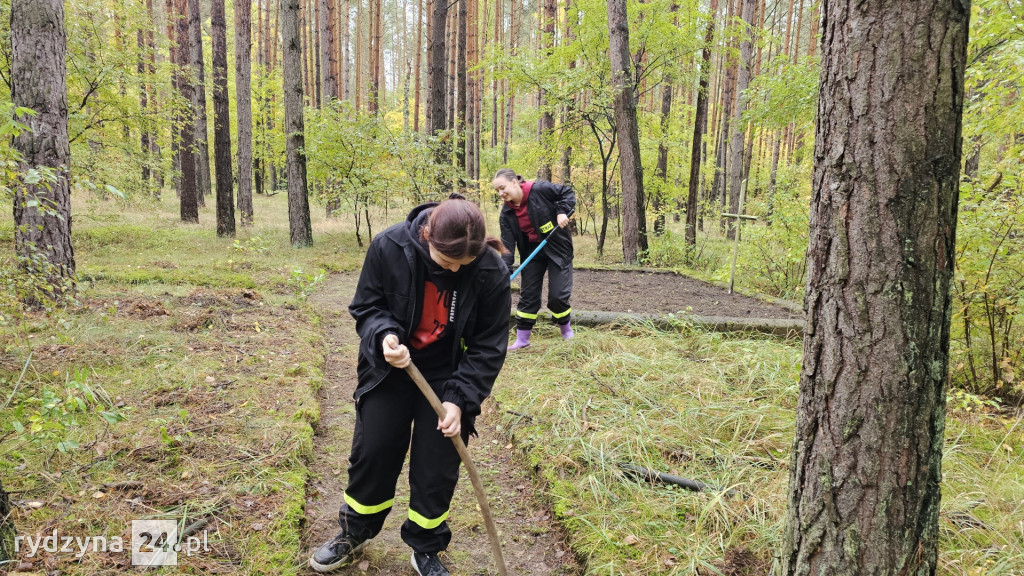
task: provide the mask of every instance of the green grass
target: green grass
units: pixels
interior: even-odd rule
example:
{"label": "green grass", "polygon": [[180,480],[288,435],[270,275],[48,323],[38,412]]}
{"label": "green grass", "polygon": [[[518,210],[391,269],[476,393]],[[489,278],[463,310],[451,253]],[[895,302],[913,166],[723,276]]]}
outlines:
{"label": "green grass", "polygon": [[[350,220],[326,221],[314,210],[314,247],[296,250],[289,246],[284,195],[256,198],[257,224],[232,240],[215,238],[210,206],[199,225],[179,223],[173,194],[160,204],[131,206],[75,198],[74,235],[80,280],[79,305],[64,314],[27,316],[0,327],[0,473],[18,506],[14,520],[23,535],[57,528],[64,535],[126,535],[129,520],[139,518],[209,519],[211,552],[181,561],[185,573],[292,574],[302,571],[301,539],[313,426],[320,414],[314,394],[322,383],[324,351],[318,318],[303,299],[325,272],[356,269],[363,259]],[[563,345],[553,327],[539,325],[532,349],[510,356],[494,391],[514,446],[546,487],[545,494],[574,549],[592,574],[768,574],[775,566],[782,532],[801,349],[798,341],[685,330],[676,334],[643,327],[580,329],[571,344]],[[950,407],[944,463],[940,574],[1018,576],[1024,569],[1024,423],[1019,415],[962,399]],[[11,422],[35,410],[46,388],[62,399],[79,394],[71,383],[82,380],[96,392],[96,401],[70,416],[66,436],[80,446],[64,453],[12,433]],[[616,463],[628,462],[740,492],[740,499],[643,483],[624,477]],[[92,554],[80,561],[60,556],[35,564],[71,574],[126,571],[124,556]],[[714,281],[727,269],[728,242],[712,238],[705,248],[718,264],[699,271],[673,262],[672,248],[656,240],[667,264]],[[576,241],[578,264],[615,265],[620,251],[619,239],[609,237],[605,256],[599,259],[592,235]],[[13,231],[9,220],[0,224],[0,262],[10,261]],[[97,414],[119,404],[127,420],[108,426]],[[374,231],[404,215],[404,208],[376,217]],[[103,486],[131,480],[139,487],[119,489]],[[493,232],[497,210],[487,211]]]}
{"label": "green grass", "polygon": [[[552,327],[541,327],[532,350],[511,355],[493,394],[506,414],[505,423],[524,459],[544,481],[557,518],[567,529],[571,544],[593,574],[764,574],[776,568],[785,518],[788,467],[798,389],[800,342],[761,337],[730,336],[692,331],[668,333],[645,328],[581,329],[570,345],[563,345]],[[1019,421],[994,414],[956,411],[949,416],[944,474],[940,574],[1014,575],[1024,570],[1024,485],[1024,434]],[[616,465],[627,462],[739,492],[740,498],[727,498],[720,492],[693,493],[672,486],[643,484],[624,476]],[[971,527],[970,517],[984,523]]]}
{"label": "green grass", "polygon": [[[288,242],[285,195],[256,198],[257,224],[239,231],[237,241],[215,237],[210,207],[203,212],[201,225],[180,223],[173,194],[166,202],[126,207],[96,200],[75,204],[73,237],[80,281],[77,305],[53,316],[30,314],[0,326],[0,438],[0,475],[18,506],[14,519],[21,535],[56,529],[62,535],[120,535],[127,541],[131,519],[173,518],[183,525],[207,517],[211,551],[189,558],[179,557],[179,571],[200,574],[215,570],[248,574],[291,574],[299,571],[309,457],[313,451],[313,425],[320,414],[315,392],[321,384],[324,354],[319,327],[303,297],[329,272],[357,267],[363,258],[347,222],[325,221],[314,213],[314,248],[292,249]],[[83,381],[97,394],[97,401],[67,415],[42,418],[55,434],[10,434],[14,420],[27,423],[47,389],[63,400],[76,395],[77,381]],[[82,559],[49,554],[31,559],[37,569],[58,567],[66,574],[125,569],[126,555],[88,554]],[[118,410],[126,420],[108,426],[98,412]],[[53,449],[59,439],[77,444],[65,453]],[[4,222],[0,236],[11,236],[10,222]],[[7,408],[2,408],[16,383],[18,388]],[[137,483],[124,489],[109,486],[130,481]],[[0,260],[10,261],[12,254],[3,251]]]}

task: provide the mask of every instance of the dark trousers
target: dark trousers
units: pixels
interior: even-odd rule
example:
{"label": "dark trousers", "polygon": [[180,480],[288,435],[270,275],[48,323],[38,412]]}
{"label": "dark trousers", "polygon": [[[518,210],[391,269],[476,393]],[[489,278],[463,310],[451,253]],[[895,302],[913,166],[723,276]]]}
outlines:
{"label": "dark trousers", "polygon": [[569,302],[572,290],[572,265],[564,267],[557,265],[542,252],[527,264],[521,273],[521,287],[516,319],[517,329],[528,330],[534,326],[541,304],[541,296],[544,273],[548,274],[548,295],[547,308],[551,313],[556,324],[563,325],[570,322],[571,307]]}
{"label": "dark trousers", "polygon": [[[349,478],[339,516],[340,527],[355,538],[370,539],[379,533],[393,504],[396,484],[411,442],[410,471],[409,475],[410,497],[408,516],[401,529],[401,537],[413,550],[423,553],[435,553],[446,549],[453,535],[446,521],[458,478],[460,459],[452,441],[437,430],[438,417],[412,381],[402,371],[397,371],[359,399],[348,474]],[[468,427],[463,425],[463,440],[468,440]]]}

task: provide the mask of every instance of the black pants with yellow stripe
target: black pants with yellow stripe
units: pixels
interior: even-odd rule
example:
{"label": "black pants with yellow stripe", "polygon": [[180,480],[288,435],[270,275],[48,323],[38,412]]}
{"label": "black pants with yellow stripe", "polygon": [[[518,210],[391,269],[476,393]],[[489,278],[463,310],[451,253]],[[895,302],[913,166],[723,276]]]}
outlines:
{"label": "black pants with yellow stripe", "polygon": [[[370,539],[379,533],[394,502],[396,484],[411,442],[410,471],[409,475],[410,497],[408,516],[401,529],[401,537],[413,550],[423,553],[435,553],[447,549],[452,534],[446,520],[458,478],[460,459],[452,441],[437,430],[437,415],[412,381],[402,371],[394,371],[391,375],[359,399],[348,474],[349,478],[339,516],[340,528],[357,539]],[[462,435],[467,442],[469,432],[464,425]]]}
{"label": "black pants with yellow stripe", "polygon": [[[516,318],[517,329],[524,330],[532,329],[537,319],[541,304],[543,277],[546,272],[548,276],[548,294],[547,307],[557,325],[569,324],[571,311],[570,302],[573,279],[571,265],[563,267],[553,262],[543,251],[528,263],[521,273],[521,287]],[[528,253],[533,251],[532,246]]]}

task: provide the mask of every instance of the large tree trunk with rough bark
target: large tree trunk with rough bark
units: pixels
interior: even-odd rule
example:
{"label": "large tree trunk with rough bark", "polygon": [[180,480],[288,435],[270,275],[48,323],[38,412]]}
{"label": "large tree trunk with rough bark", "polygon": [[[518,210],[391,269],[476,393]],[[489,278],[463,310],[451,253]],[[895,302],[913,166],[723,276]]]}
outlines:
{"label": "large tree trunk with rough bark", "polygon": [[787,575],[930,575],[936,572],[940,491],[951,310],[950,284],[954,268],[964,75],[970,2],[824,2],[820,88],[814,155],[803,358],[788,503],[789,515],[783,558]]}
{"label": "large tree trunk with rough bark", "polygon": [[205,75],[203,52],[200,0],[188,0],[188,24],[190,61],[192,78],[194,82],[192,100],[194,119],[194,131],[195,163],[198,192],[198,201],[200,206],[205,206],[205,199],[211,192],[211,178],[208,141],[208,128],[206,112]]}
{"label": "large tree trunk with rough bark", "polygon": [[626,264],[634,265],[639,263],[640,254],[647,252],[646,224],[642,166],[640,152],[632,60],[629,50],[629,36],[626,0],[609,0],[607,4],[610,46],[609,50],[613,77],[615,121],[619,135],[619,150],[622,208],[622,236],[623,256]]}
{"label": "large tree trunk with rough bark", "polygon": [[253,161],[252,138],[251,77],[251,42],[250,33],[251,27],[250,0],[235,0],[236,29],[235,33],[236,55],[236,107],[237,117],[238,191],[237,206],[240,213],[240,222],[243,227],[253,223]]}
{"label": "large tree trunk with rough bark", "polygon": [[[70,185],[69,178],[70,158],[66,72],[66,32],[63,0],[15,0],[11,5],[11,98],[15,106],[33,109],[37,114],[18,118],[30,128],[13,139],[15,149],[21,156],[19,171],[42,167],[52,170],[54,180],[16,186],[13,209],[15,226],[15,248],[22,272],[45,279],[46,285],[41,287],[46,298],[60,298],[74,291],[75,263],[71,234]],[[26,295],[26,304],[39,305],[35,295]]]}
{"label": "large tree trunk with rough bark", "polygon": [[227,81],[227,53],[226,20],[224,0],[211,0],[212,81],[214,113],[214,133],[217,233],[218,237],[233,237],[235,233],[235,226],[230,129],[229,101]]}
{"label": "large tree trunk with rough bark", "polygon": [[311,225],[306,180],[306,160],[304,150],[303,84],[301,70],[302,56],[300,46],[299,0],[282,0],[281,24],[283,51],[283,91],[285,102],[285,123],[287,166],[287,182],[290,234],[291,244],[296,247],[312,246]]}
{"label": "large tree trunk with rough bark", "polygon": [[715,21],[715,16],[718,6],[718,0],[711,0],[703,50],[701,55],[700,74],[695,108],[690,170],[686,208],[685,243],[692,247],[696,245],[696,238],[698,202],[700,191],[700,176],[703,142],[708,120],[708,93],[711,62],[711,45],[714,37]]}

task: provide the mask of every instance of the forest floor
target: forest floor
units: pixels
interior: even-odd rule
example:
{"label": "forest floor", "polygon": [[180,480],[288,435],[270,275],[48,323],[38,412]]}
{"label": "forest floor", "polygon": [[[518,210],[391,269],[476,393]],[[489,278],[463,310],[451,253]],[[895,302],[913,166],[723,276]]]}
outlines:
{"label": "forest floor", "polygon": [[[353,413],[355,334],[346,308],[363,252],[349,223],[313,215],[314,247],[298,250],[289,246],[285,195],[255,198],[258,222],[229,240],[215,237],[209,205],[199,226],[178,222],[176,201],[171,193],[160,204],[129,206],[105,200],[76,203],[74,239],[80,278],[78,304],[67,311],[8,316],[0,324],[0,476],[14,506],[13,520],[20,536],[121,536],[126,552],[29,552],[23,541],[16,570],[26,574],[119,574],[130,570],[130,523],[137,519],[172,519],[180,529],[201,521],[209,548],[153,573],[306,575],[308,554],[336,530],[336,515],[346,472]],[[715,333],[681,323],[675,331],[647,325],[580,326],[573,341],[563,342],[550,322],[541,322],[530,348],[510,355],[479,421],[480,437],[469,443],[500,529],[512,574],[761,575],[778,568],[801,358],[800,338]],[[940,525],[940,575],[1018,576],[1024,569],[1024,411],[951,391],[948,403]],[[722,289],[669,274],[580,270],[575,281],[574,309],[741,316],[792,315],[789,307],[724,295]],[[469,482],[462,479],[453,509],[454,542],[446,559],[463,574],[491,573],[493,562]],[[346,574],[409,574],[408,557],[396,530],[405,512],[401,498],[383,533]],[[629,478],[619,467],[623,462],[734,489],[739,499],[716,489],[697,493]],[[13,226],[0,221],[0,264],[12,261]],[[603,263],[581,255],[580,265]]]}

